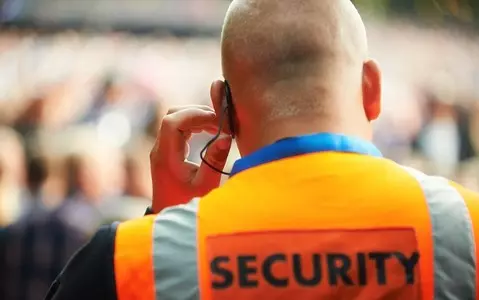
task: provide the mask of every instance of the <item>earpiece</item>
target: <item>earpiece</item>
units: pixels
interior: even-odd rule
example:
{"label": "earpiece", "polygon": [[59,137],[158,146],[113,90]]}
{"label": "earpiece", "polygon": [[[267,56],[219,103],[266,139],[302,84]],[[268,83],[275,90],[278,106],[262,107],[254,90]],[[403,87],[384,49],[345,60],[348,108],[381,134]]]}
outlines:
{"label": "earpiece", "polygon": [[200,157],[203,163],[204,163],[212,169],[221,174],[230,176],[231,174],[218,169],[209,163],[204,157],[207,150],[220,136],[223,130],[224,123],[227,119],[231,135],[234,140],[236,132],[235,129],[235,113],[230,87],[226,79],[224,83],[225,87],[225,95],[223,103],[222,108],[221,114],[219,118],[219,129],[217,133],[205,146],[200,153]]}
{"label": "earpiece", "polygon": [[219,127],[218,131],[214,137],[209,141],[201,151],[200,153],[200,157],[203,163],[204,163],[209,167],[215,171],[224,175],[226,175],[230,176],[231,174],[218,169],[209,163],[205,158],[205,154],[207,150],[220,136],[222,132],[222,128],[224,124],[225,118],[228,113],[228,105],[225,105],[221,113],[219,120]]}
{"label": "earpiece", "polygon": [[232,98],[231,89],[229,84],[227,80],[224,81],[225,89],[225,95],[224,108],[225,112],[227,115],[228,123],[232,138],[234,139],[236,134],[235,113],[235,111]]}

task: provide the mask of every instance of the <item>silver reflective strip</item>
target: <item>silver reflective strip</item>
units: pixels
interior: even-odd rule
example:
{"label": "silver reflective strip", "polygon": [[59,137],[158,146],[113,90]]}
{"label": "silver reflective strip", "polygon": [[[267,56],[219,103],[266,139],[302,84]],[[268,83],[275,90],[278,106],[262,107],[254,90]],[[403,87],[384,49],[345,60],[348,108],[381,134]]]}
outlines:
{"label": "silver reflective strip", "polygon": [[471,300],[476,298],[475,242],[470,215],[464,200],[457,190],[451,186],[446,179],[438,177],[431,177],[413,169],[406,168],[408,172],[414,176],[418,181],[423,189],[429,210],[432,224],[433,238],[434,264],[434,300]]}
{"label": "silver reflective strip", "polygon": [[182,205],[166,209],[156,217],[153,232],[153,257],[155,280],[156,300],[195,300],[199,299],[199,294],[197,265],[196,220],[198,205],[198,200],[196,199],[185,205]]}

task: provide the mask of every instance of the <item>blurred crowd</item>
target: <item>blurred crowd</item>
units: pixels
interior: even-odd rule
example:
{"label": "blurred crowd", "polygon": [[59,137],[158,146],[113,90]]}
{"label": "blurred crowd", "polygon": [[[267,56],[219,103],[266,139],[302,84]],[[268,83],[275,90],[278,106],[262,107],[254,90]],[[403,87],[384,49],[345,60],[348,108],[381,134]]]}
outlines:
{"label": "blurred crowd", "polygon": [[[28,162],[39,157],[48,174],[41,186],[41,203],[49,208],[56,207],[67,199],[88,203],[95,207],[120,197],[149,198],[151,191],[149,180],[148,152],[153,143],[159,121],[169,106],[193,103],[209,103],[209,82],[220,76],[218,40],[201,38],[178,39],[173,37],[134,36],[120,33],[102,34],[71,32],[44,34],[38,32],[11,30],[0,34],[0,180],[0,225],[7,225],[20,216],[32,204],[26,195]],[[418,29],[405,24],[369,24],[371,54],[378,59],[383,68],[384,82],[384,114],[376,124],[376,142],[386,155],[401,163],[418,164],[421,169],[442,175],[454,177],[476,188],[474,162],[478,142],[479,102],[479,40],[453,32]],[[193,140],[192,160],[198,160],[198,149],[207,137],[201,136]]]}
{"label": "blurred crowd", "polygon": [[[33,31],[10,30],[0,34],[0,174],[0,225],[7,225],[17,219],[36,201],[49,208],[54,208],[66,202],[87,203],[96,210],[104,205],[107,214],[110,202],[122,198],[129,199],[124,203],[148,201],[151,193],[149,178],[148,152],[153,144],[159,121],[169,106],[209,102],[209,82],[220,76],[219,41],[213,38],[198,38],[180,39],[172,37],[134,36],[120,33],[102,34],[67,32],[44,34]],[[479,40],[455,32],[419,29],[404,23],[387,24],[368,23],[371,54],[382,64],[384,79],[384,104],[382,117],[376,124],[376,142],[385,155],[401,163],[409,164],[435,174],[453,177],[470,187],[477,188],[478,175],[474,163],[479,141],[478,125],[479,119]],[[27,166],[32,159],[39,159],[46,170],[45,180],[41,184],[41,196],[33,202],[28,196]],[[199,161],[198,151],[208,137],[200,136],[192,140],[191,160]],[[95,229],[97,222],[91,220],[89,232]],[[76,212],[70,219],[85,218]],[[86,209],[85,216],[94,214]],[[233,153],[232,161],[238,156]]]}
{"label": "blurred crowd", "polygon": [[[209,104],[209,82],[221,76],[218,38],[195,38],[181,39],[173,37],[135,36],[121,33],[99,34],[88,32],[64,32],[52,34],[13,29],[0,33],[0,227],[15,226],[26,218],[53,219],[67,227],[77,237],[66,252],[64,260],[103,223],[141,216],[149,202],[151,194],[148,154],[153,145],[159,122],[170,106],[196,103]],[[479,143],[479,39],[448,30],[419,29],[405,23],[384,24],[369,23],[371,55],[378,59],[383,68],[384,82],[384,114],[376,124],[375,141],[387,157],[429,173],[448,176],[473,189],[479,190],[479,164],[476,159]],[[199,151],[209,137],[200,134],[191,140],[191,160],[199,162]],[[239,157],[237,151],[233,151],[230,162]],[[18,226],[18,230],[28,231],[25,226]],[[45,284],[38,289],[46,289]]]}

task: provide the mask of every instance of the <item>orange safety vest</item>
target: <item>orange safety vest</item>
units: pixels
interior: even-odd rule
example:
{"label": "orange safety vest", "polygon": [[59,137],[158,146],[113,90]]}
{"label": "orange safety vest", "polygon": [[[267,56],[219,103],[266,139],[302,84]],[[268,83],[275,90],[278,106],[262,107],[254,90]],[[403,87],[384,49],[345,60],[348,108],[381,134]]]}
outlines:
{"label": "orange safety vest", "polygon": [[356,138],[331,134],[319,134],[282,140],[238,161],[233,168],[234,175],[222,186],[203,198],[166,210],[159,214],[123,223],[118,227],[115,244],[115,277],[118,299],[212,299],[257,299],[336,299],[359,300],[392,299],[454,300],[479,299],[476,244],[479,221],[479,195],[441,178],[430,177],[381,157],[379,151],[371,144]]}

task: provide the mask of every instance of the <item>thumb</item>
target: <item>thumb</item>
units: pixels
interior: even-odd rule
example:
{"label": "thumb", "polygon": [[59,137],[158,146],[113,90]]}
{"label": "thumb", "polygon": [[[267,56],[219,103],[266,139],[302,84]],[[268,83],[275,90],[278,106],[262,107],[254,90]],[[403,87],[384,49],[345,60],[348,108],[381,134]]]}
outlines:
{"label": "thumb", "polygon": [[222,174],[217,171],[222,171],[225,166],[230,150],[232,142],[232,136],[224,136],[215,141],[207,150],[204,159],[207,162],[217,170],[213,169],[204,162],[202,162],[200,166],[196,177],[195,178],[195,185],[201,190],[205,189],[204,193],[208,193],[212,189],[218,187],[221,179]]}

